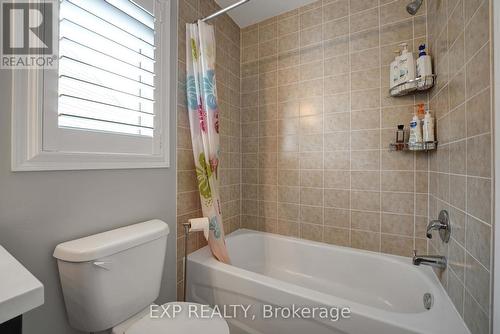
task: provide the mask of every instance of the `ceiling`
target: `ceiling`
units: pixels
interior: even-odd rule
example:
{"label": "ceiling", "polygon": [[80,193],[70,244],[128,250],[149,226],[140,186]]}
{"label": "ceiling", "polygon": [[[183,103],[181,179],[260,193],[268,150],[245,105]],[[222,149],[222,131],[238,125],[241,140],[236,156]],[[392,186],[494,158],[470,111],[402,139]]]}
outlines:
{"label": "ceiling", "polygon": [[[242,28],[252,25],[266,19],[286,12],[291,10],[316,1],[317,0],[250,0],[250,1],[233,10],[229,11],[229,16]],[[222,8],[226,7],[237,2],[239,0],[215,0]]]}

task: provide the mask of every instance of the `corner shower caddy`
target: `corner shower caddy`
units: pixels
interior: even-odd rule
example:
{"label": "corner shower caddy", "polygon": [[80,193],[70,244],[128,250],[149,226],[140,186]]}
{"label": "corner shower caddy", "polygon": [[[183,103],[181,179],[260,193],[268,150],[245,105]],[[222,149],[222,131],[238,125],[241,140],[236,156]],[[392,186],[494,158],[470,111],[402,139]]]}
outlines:
{"label": "corner shower caddy", "polygon": [[[412,93],[416,91],[424,91],[428,90],[434,86],[435,79],[436,75],[432,74],[427,76],[419,77],[413,80],[409,80],[405,82],[399,84],[389,89],[390,96],[395,97],[404,96]],[[414,83],[416,85],[408,85]]]}
{"label": "corner shower caddy", "polygon": [[[390,96],[393,97],[398,97],[408,95],[415,92],[424,91],[431,89],[434,85],[436,76],[437,75],[433,74],[432,75],[424,76],[398,84],[389,90]],[[407,142],[401,143],[389,143],[389,151],[403,151],[424,152],[428,152],[437,149],[438,141],[433,141],[431,142],[424,142],[413,144]],[[417,83],[414,85],[407,85],[412,83]]]}
{"label": "corner shower caddy", "polygon": [[389,146],[389,150],[392,151],[405,151],[424,152],[428,152],[437,149],[438,141],[434,141],[432,142],[424,142],[413,144],[407,143],[409,142],[401,143],[390,143]]}

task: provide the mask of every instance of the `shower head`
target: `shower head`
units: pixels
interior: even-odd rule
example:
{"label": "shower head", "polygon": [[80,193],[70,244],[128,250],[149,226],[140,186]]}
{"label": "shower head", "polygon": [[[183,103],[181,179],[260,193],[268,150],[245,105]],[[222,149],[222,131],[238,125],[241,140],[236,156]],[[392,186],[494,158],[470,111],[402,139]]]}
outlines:
{"label": "shower head", "polygon": [[423,0],[414,0],[408,4],[406,8],[407,12],[412,15],[414,15],[417,13],[423,2]]}

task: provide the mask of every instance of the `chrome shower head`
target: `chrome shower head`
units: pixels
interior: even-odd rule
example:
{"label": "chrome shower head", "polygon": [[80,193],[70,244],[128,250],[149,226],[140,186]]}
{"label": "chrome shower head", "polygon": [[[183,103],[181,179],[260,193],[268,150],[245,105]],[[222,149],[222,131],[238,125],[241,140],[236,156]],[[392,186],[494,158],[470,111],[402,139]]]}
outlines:
{"label": "chrome shower head", "polygon": [[423,2],[423,0],[414,0],[408,4],[406,8],[407,12],[412,15],[414,15],[417,13]]}

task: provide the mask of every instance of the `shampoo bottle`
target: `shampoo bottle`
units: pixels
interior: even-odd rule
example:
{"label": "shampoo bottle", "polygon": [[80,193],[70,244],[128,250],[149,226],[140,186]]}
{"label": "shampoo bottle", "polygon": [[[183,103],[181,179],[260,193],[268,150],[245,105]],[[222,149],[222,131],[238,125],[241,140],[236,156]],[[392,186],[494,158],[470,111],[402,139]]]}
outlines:
{"label": "shampoo bottle", "polygon": [[431,58],[426,52],[426,48],[424,43],[419,46],[419,56],[417,60],[416,69],[416,78],[422,77],[420,78],[424,78],[418,82],[418,88],[423,88],[427,85],[432,84],[433,78],[429,77],[433,74],[432,71],[432,63]]}
{"label": "shampoo bottle", "polygon": [[424,120],[423,131],[423,140],[426,142],[434,142],[435,140],[435,130],[434,119],[432,115],[431,114],[430,110],[427,110],[425,114]]}
{"label": "shampoo bottle", "polygon": [[414,147],[418,145],[420,143],[422,143],[422,130],[421,121],[419,120],[417,115],[415,115],[410,123],[410,129],[409,144],[411,149],[412,145]]}
{"label": "shampoo bottle", "polygon": [[416,88],[416,82],[414,82],[415,78],[415,73],[416,69],[415,60],[412,53],[408,51],[408,47],[407,43],[403,43],[399,45],[403,47],[403,49],[399,58],[399,62],[400,82],[407,82],[403,87],[404,90],[411,90],[412,88]]}

